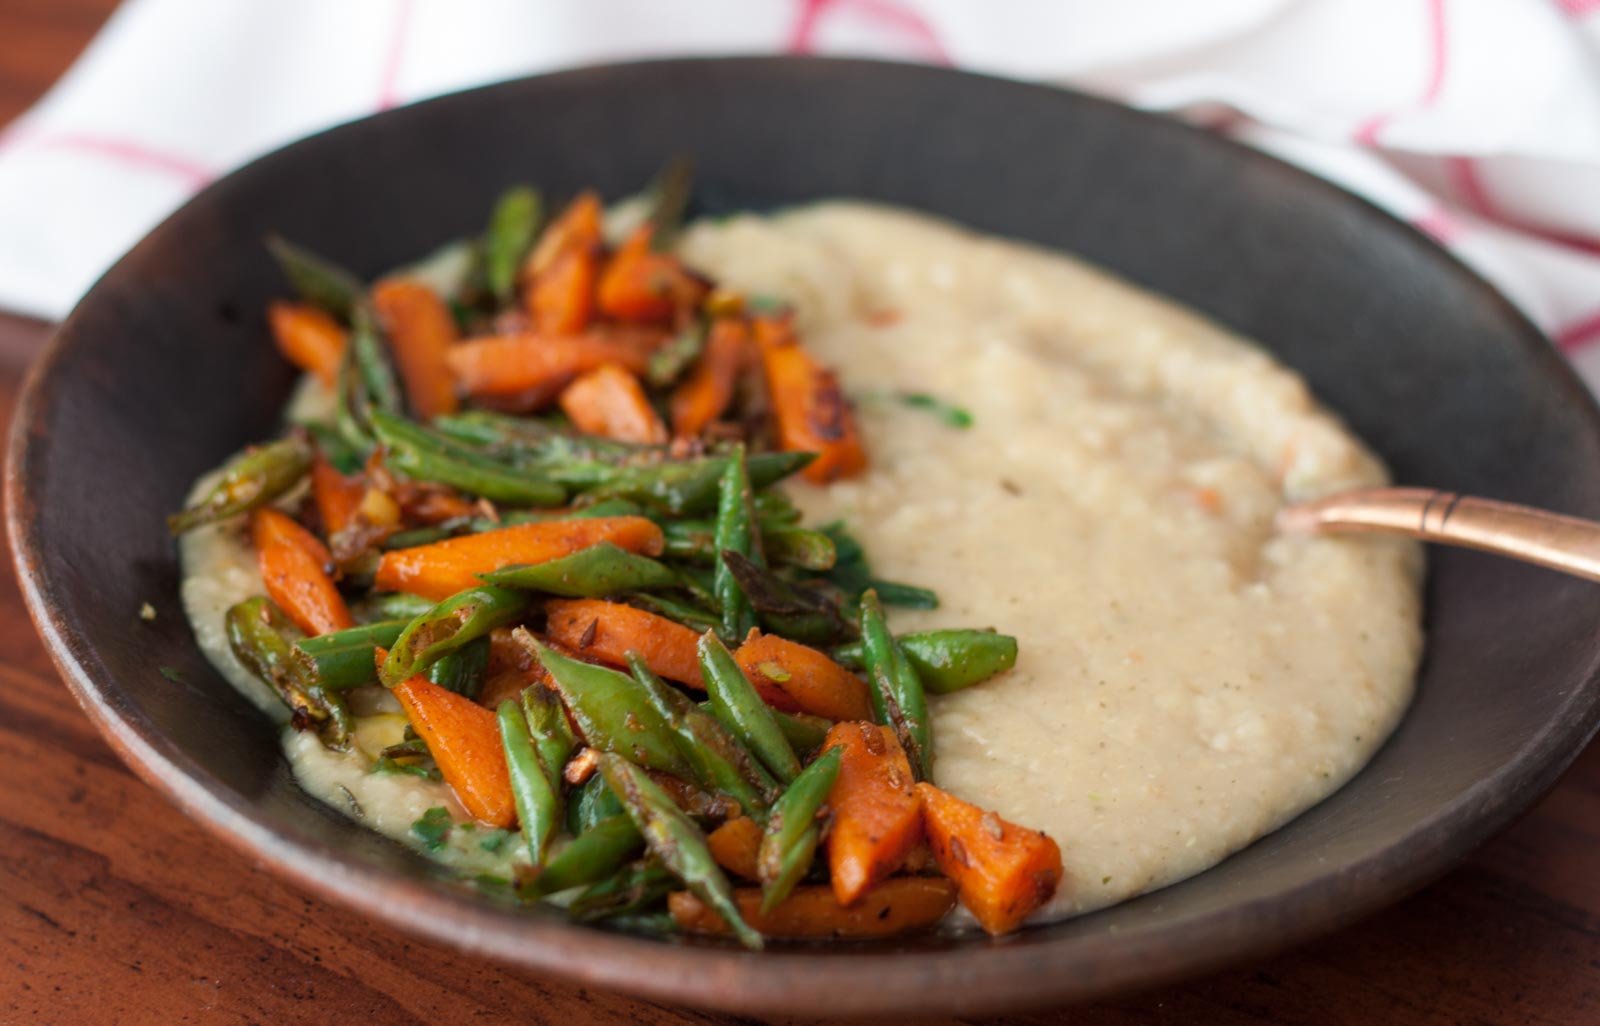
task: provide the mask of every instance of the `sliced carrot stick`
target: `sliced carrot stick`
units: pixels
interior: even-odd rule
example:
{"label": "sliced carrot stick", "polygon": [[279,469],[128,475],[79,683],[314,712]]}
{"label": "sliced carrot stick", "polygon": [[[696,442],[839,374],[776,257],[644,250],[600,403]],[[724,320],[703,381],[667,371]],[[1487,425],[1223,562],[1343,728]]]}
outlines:
{"label": "sliced carrot stick", "polygon": [[760,345],[763,370],[774,414],[780,447],[788,451],[812,451],[819,455],[803,472],[808,479],[820,485],[864,471],[867,461],[856,420],[834,373],[816,362],[794,336],[787,323],[763,317],[756,322],[756,338]]}
{"label": "sliced carrot stick", "polygon": [[822,749],[842,748],[841,763],[827,802],[834,812],[826,844],[833,891],[840,904],[852,905],[872,887],[902,867],[907,856],[922,838],[922,817],[909,762],[891,729],[868,722],[848,722],[836,724],[828,733]]}
{"label": "sliced carrot stick", "polygon": [[707,287],[687,272],[677,257],[652,250],[653,226],[646,224],[640,226],[612,256],[600,278],[597,291],[598,307],[604,315],[620,320],[646,323],[670,321],[681,310],[688,310],[698,305]]}
{"label": "sliced carrot stick", "polygon": [[536,276],[528,293],[527,304],[536,328],[542,332],[560,334],[572,334],[580,332],[589,324],[594,311],[594,291],[598,273],[598,257],[592,251],[570,250],[558,255],[550,267]]}
{"label": "sliced carrot stick", "polygon": [[705,349],[689,376],[676,389],[671,399],[671,417],[676,437],[695,437],[722,415],[732,401],[737,381],[750,349],[749,330],[745,322],[734,318],[718,318],[711,326]]}
{"label": "sliced carrot stick", "polygon": [[691,629],[659,615],[617,603],[600,600],[577,599],[546,601],[547,632],[551,639],[573,650],[580,658],[595,659],[617,666],[625,666],[627,654],[633,650],[657,675],[698,688],[704,687],[697,654],[698,635]]}
{"label": "sliced carrot stick", "polygon": [[366,485],[356,477],[343,475],[319,454],[313,462],[311,470],[311,494],[320,518],[324,535],[330,538],[353,525],[366,491]]}
{"label": "sliced carrot stick", "polygon": [[272,508],[261,508],[251,514],[250,522],[252,541],[257,551],[258,565],[269,596],[308,635],[317,635],[353,626],[354,622],[344,600],[326,570],[333,561],[327,547],[306,529],[284,513]]}
{"label": "sliced carrot stick", "polygon": [[759,880],[758,855],[763,835],[762,827],[747,816],[738,816],[725,822],[707,835],[707,844],[715,861],[725,869],[749,880]]}
{"label": "sliced carrot stick", "polygon": [[548,269],[562,252],[573,249],[598,250],[602,243],[604,211],[599,195],[591,189],[576,197],[546,228],[524,262],[521,272],[526,281]]}
{"label": "sliced carrot stick", "polygon": [[510,828],[516,819],[514,800],[495,713],[466,697],[451,692],[418,675],[401,682],[392,689],[417,734],[423,739],[444,777],[467,812],[481,822],[502,828]]}
{"label": "sliced carrot stick", "polygon": [[[868,891],[851,907],[842,906],[827,885],[801,885],[767,914],[760,913],[761,889],[750,887],[734,889],[742,919],[765,936],[796,939],[879,938],[928,929],[939,923],[955,903],[956,887],[944,878],[907,876],[887,880]],[[720,935],[730,932],[724,919],[688,891],[669,894],[669,910],[679,927],[689,932]]]}
{"label": "sliced carrot stick", "polygon": [[280,352],[293,364],[303,370],[314,374],[330,388],[334,386],[347,337],[345,329],[323,310],[308,304],[274,300],[268,307],[269,326]]}
{"label": "sliced carrot stick", "polygon": [[756,688],[769,703],[787,711],[800,711],[833,720],[870,720],[873,714],[866,682],[814,648],[767,633],[750,637],[734,653],[736,660]]}
{"label": "sliced carrot stick", "polygon": [[379,282],[372,290],[372,301],[393,353],[412,409],[424,420],[455,411],[458,406],[454,380],[445,356],[459,336],[455,320],[442,299],[424,283],[411,279],[397,278]]}
{"label": "sliced carrot stick", "polygon": [[616,363],[607,363],[575,379],[560,395],[560,406],[576,427],[585,433],[629,442],[663,444],[668,440],[665,427],[649,401],[638,378]]}
{"label": "sliced carrot stick", "polygon": [[1055,894],[1063,875],[1062,857],[1057,843],[1042,833],[1013,824],[924,782],[915,788],[923,810],[927,836],[939,869],[957,885],[961,901],[990,935],[1010,933]]}
{"label": "sliced carrot stick", "polygon": [[537,564],[607,541],[636,554],[660,555],[664,543],[661,529],[649,519],[636,516],[618,516],[516,525],[383,554],[376,573],[374,586],[381,591],[407,592],[439,600],[480,583],[476,575],[515,564]]}
{"label": "sliced carrot stick", "polygon": [[634,373],[643,373],[662,335],[655,331],[614,329],[577,335],[553,335],[534,333],[483,337],[462,342],[451,349],[446,358],[460,386],[472,396],[517,398],[534,391],[553,399],[558,389],[577,375],[614,362]]}

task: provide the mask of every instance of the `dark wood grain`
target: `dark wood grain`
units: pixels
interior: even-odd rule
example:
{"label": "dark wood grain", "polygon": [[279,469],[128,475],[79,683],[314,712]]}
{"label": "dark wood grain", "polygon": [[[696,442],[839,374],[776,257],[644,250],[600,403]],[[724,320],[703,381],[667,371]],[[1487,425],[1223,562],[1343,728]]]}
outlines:
{"label": "dark wood grain", "polygon": [[[475,1021],[687,1023],[739,1021],[650,1005],[501,969],[364,921],[291,889],[194,826],[122,765],[77,709],[34,636],[7,567],[0,588],[0,760],[18,784],[0,791],[0,1023],[453,1023]],[[1558,788],[1524,820],[1434,887],[1371,920],[1274,960],[1183,985],[1067,1012],[1009,1017],[996,1023],[1386,1023],[1572,1023],[1600,1021],[1600,747],[1591,746]],[[107,0],[0,0],[0,123],[21,110],[79,50],[111,5]],[[26,363],[48,335],[47,325],[0,315],[0,413],[8,423]]]}

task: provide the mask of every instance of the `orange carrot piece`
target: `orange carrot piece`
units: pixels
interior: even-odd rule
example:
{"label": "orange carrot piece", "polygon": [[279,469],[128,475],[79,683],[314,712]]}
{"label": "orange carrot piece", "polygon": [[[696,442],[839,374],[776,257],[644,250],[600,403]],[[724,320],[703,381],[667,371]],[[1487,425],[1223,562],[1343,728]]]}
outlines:
{"label": "orange carrot piece", "polygon": [[780,447],[787,451],[815,451],[819,456],[802,472],[807,479],[820,484],[860,473],[868,465],[856,420],[834,373],[818,364],[795,338],[792,329],[786,323],[764,318],[756,321],[756,337],[760,345],[763,370],[774,415]]}
{"label": "orange carrot piece", "polygon": [[312,497],[319,514],[324,535],[330,538],[354,524],[367,487],[357,478],[344,475],[319,454],[313,462],[310,475]]}
{"label": "orange carrot piece", "polygon": [[684,438],[698,436],[727,409],[733,398],[739,374],[749,351],[749,330],[744,321],[732,318],[718,318],[711,326],[705,349],[691,373],[673,393],[670,409],[674,435]]}
{"label": "orange carrot piece", "polygon": [[1017,929],[1027,916],[1050,900],[1061,882],[1063,871],[1061,852],[1056,842],[1040,832],[1016,825],[923,781],[915,788],[923,810],[926,833],[939,870],[956,883],[961,901],[990,935],[1001,935]]}
{"label": "orange carrot piece", "polygon": [[[905,876],[887,880],[868,891],[851,907],[842,906],[827,885],[802,885],[765,915],[760,912],[761,894],[759,888],[735,888],[735,897],[743,919],[765,936],[794,939],[881,938],[928,929],[939,923],[955,903],[956,887],[948,880],[938,877]],[[726,922],[712,909],[686,890],[669,894],[669,910],[679,927],[688,932],[721,935],[729,933]]]}
{"label": "orange carrot piece", "polygon": [[758,855],[763,835],[762,827],[747,816],[738,816],[725,822],[707,835],[707,843],[714,860],[725,869],[749,880],[759,880]]}
{"label": "orange carrot piece", "polygon": [[412,409],[424,420],[455,411],[458,405],[454,380],[445,356],[459,336],[453,315],[441,298],[428,286],[416,280],[400,278],[379,282],[372,290],[372,301],[388,339]]}
{"label": "orange carrot piece", "polygon": [[269,326],[278,349],[295,367],[314,374],[330,388],[334,386],[348,333],[327,312],[308,304],[274,300],[268,307]]}
{"label": "orange carrot piece", "polygon": [[800,711],[833,720],[871,720],[873,713],[866,682],[814,648],[770,634],[750,636],[734,653],[735,659],[767,702],[787,711]]}
{"label": "orange carrot piece", "polygon": [[560,253],[550,267],[535,277],[527,295],[527,305],[536,328],[543,332],[558,334],[572,334],[580,332],[589,324],[594,312],[594,293],[598,270],[598,260],[594,252],[574,249]]}
{"label": "orange carrot piece", "polygon": [[705,285],[688,273],[676,256],[651,250],[654,227],[647,224],[640,226],[613,255],[600,278],[597,290],[598,307],[604,315],[620,320],[647,323],[671,320],[678,311],[691,309],[699,303],[706,290]]}
{"label": "orange carrot piece", "polygon": [[661,333],[638,330],[594,331],[580,335],[555,335],[531,333],[475,338],[453,346],[446,358],[460,386],[472,396],[517,398],[534,392],[536,402],[522,405],[539,405],[538,398],[554,398],[558,390],[575,376],[612,362],[636,374],[645,372],[650,355],[662,339]]}
{"label": "orange carrot piece", "polygon": [[375,586],[378,590],[408,592],[439,601],[481,582],[476,575],[512,565],[544,563],[605,541],[636,554],[659,555],[664,545],[661,529],[649,519],[636,516],[619,516],[517,525],[385,553],[376,571]]}
{"label": "orange carrot piece", "polygon": [[616,363],[606,363],[576,379],[560,395],[560,406],[576,427],[584,433],[630,442],[662,445],[668,440],[665,427],[651,405],[638,378]]}
{"label": "orange carrot piece", "polygon": [[603,208],[599,195],[591,189],[576,197],[546,228],[524,262],[521,273],[526,281],[549,269],[561,253],[572,250],[597,251],[603,243]]}
{"label": "orange carrot piece", "polygon": [[501,828],[510,828],[516,820],[514,800],[495,713],[468,698],[449,691],[418,675],[401,682],[392,689],[417,734],[423,739],[445,779],[466,811],[479,821]]}
{"label": "orange carrot piece", "polygon": [[909,762],[891,729],[868,722],[837,723],[828,733],[822,750],[842,749],[840,767],[826,804],[834,811],[826,846],[833,891],[841,905],[852,905],[874,886],[902,867],[907,856],[923,837],[922,817]]}
{"label": "orange carrot piece", "polygon": [[262,508],[251,514],[250,523],[252,541],[257,551],[258,566],[269,596],[304,632],[313,636],[353,626],[354,620],[326,568],[332,564],[331,554],[323,543],[293,519],[276,509]]}
{"label": "orange carrot piece", "polygon": [[704,687],[697,654],[698,634],[691,629],[659,615],[622,604],[590,599],[546,601],[547,631],[550,638],[574,651],[579,658],[597,659],[615,666],[625,666],[628,652],[636,652],[657,675],[698,688]]}

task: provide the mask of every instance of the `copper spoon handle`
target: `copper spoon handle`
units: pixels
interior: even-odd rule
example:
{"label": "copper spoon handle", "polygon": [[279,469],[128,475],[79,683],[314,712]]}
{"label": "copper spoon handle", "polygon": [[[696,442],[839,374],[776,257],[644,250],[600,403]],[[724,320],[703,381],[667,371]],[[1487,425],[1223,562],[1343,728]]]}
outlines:
{"label": "copper spoon handle", "polygon": [[1600,582],[1600,523],[1519,505],[1438,490],[1413,488],[1375,488],[1347,491],[1285,508],[1278,516],[1279,528],[1293,532],[1360,532],[1402,535],[1439,543],[1472,548],[1528,562]]}

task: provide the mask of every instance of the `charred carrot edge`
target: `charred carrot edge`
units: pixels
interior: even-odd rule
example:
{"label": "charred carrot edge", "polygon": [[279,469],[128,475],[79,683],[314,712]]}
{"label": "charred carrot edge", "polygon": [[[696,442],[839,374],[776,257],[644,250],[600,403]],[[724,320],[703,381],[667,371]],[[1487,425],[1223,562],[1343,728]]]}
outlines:
{"label": "charred carrot edge", "polygon": [[459,336],[454,318],[442,299],[427,285],[411,279],[390,279],[374,285],[371,298],[392,349],[412,410],[423,420],[454,412],[458,405],[455,386],[446,355]]}
{"label": "charred carrot edge", "polygon": [[615,362],[608,362],[576,379],[560,394],[560,406],[578,429],[584,433],[630,442],[663,445],[667,440],[666,429],[650,403],[638,378]]}
{"label": "charred carrot edge", "polygon": [[[761,894],[759,888],[736,888],[735,899],[745,921],[765,936],[794,939],[864,939],[888,937],[932,928],[947,914],[955,902],[956,888],[949,880],[937,877],[906,876],[890,879],[865,892],[853,906],[841,905],[827,885],[802,886],[764,915],[760,910]],[[677,926],[688,932],[721,935],[729,931],[724,919],[687,891],[670,894],[669,909]]]}
{"label": "charred carrot edge", "polygon": [[275,300],[268,307],[269,326],[277,347],[284,357],[301,370],[314,374],[329,388],[334,386],[347,338],[346,330],[326,312],[309,304]]}
{"label": "charred carrot edge", "polygon": [[803,473],[808,479],[820,485],[864,471],[868,463],[854,415],[833,372],[819,365],[795,339],[787,323],[764,318],[756,321],[756,337],[760,346],[763,370],[781,448],[790,451],[812,451],[819,454]]}
{"label": "charred carrot edge", "polygon": [[929,843],[939,869],[957,885],[961,902],[987,932],[995,936],[1016,930],[1028,916],[1050,900],[1059,886],[1064,872],[1059,845],[1043,833],[1016,825],[925,782],[916,785]]}
{"label": "charred carrot edge", "polygon": [[635,329],[602,331],[598,329],[582,335],[554,335],[539,333],[481,337],[454,345],[446,359],[461,388],[474,397],[497,397],[521,407],[534,408],[556,397],[560,389],[576,376],[610,362],[636,374],[646,371],[650,354],[663,338],[659,332]]}
{"label": "charred carrot edge", "polygon": [[757,689],[771,704],[837,721],[872,719],[872,708],[866,682],[814,648],[770,634],[754,634],[733,653],[736,660]]}
{"label": "charred carrot edge", "polygon": [[740,319],[718,318],[711,326],[705,350],[689,375],[671,396],[670,407],[674,434],[679,437],[694,437],[700,434],[726,411],[734,396],[737,381],[750,349],[749,327]]}
{"label": "charred carrot edge", "polygon": [[620,320],[646,323],[668,321],[680,312],[693,309],[705,294],[705,286],[688,273],[675,257],[652,249],[654,227],[646,223],[640,226],[615,252],[601,274],[597,288],[597,306],[604,315]]}
{"label": "charred carrot edge", "polygon": [[653,672],[663,677],[698,688],[704,688],[697,652],[698,635],[691,629],[664,617],[626,605],[599,600],[575,599],[546,602],[547,632],[551,639],[569,648],[580,658],[602,661],[618,667],[626,666],[626,656],[631,651],[636,652]]}
{"label": "charred carrot edge", "polygon": [[516,821],[515,805],[495,714],[472,700],[435,685],[420,675],[402,681],[392,689],[416,732],[426,744],[444,778],[465,810],[480,822],[509,829]]}
{"label": "charred carrot edge", "polygon": [[833,891],[840,904],[850,906],[875,885],[900,869],[923,835],[921,808],[914,789],[910,763],[890,728],[864,722],[837,723],[829,732],[822,749],[842,748],[841,764],[826,804],[834,811],[826,846]]}
{"label": "charred carrot edge", "polygon": [[387,552],[381,559],[374,579],[377,590],[405,592],[440,600],[480,583],[477,575],[512,565],[542,563],[606,541],[632,553],[654,556],[661,553],[664,542],[661,528],[645,517],[619,516],[523,524],[450,539],[427,545]]}
{"label": "charred carrot edge", "polygon": [[325,545],[296,521],[276,509],[264,508],[251,513],[250,525],[252,541],[257,551],[258,565],[269,597],[306,633],[313,636],[354,626],[354,621],[345,602],[328,573],[331,557]]}

